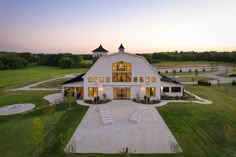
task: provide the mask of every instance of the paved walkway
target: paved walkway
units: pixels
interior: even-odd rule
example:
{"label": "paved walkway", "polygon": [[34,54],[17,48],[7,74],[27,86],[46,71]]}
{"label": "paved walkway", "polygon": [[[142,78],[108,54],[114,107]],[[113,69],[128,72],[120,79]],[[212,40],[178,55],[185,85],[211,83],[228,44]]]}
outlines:
{"label": "paved walkway", "polygon": [[52,81],[59,79],[66,78],[72,78],[80,74],[68,74],[66,75],[62,76],[64,77],[59,77],[51,79],[46,80],[39,82],[26,86],[19,88],[7,90],[8,91],[34,91],[39,90],[43,91],[50,90],[62,90],[58,88],[31,88],[33,87],[47,82]]}
{"label": "paved walkway", "polygon": [[[99,112],[99,105],[94,105],[90,107],[65,149],[65,151],[70,152],[72,151],[68,147],[72,145],[77,153],[118,153],[122,148],[127,147],[132,150],[130,151],[132,152],[149,154],[147,153],[175,153],[171,148],[171,143],[179,146],[175,138],[163,120],[159,113],[156,109],[155,106],[138,104],[128,100],[114,100],[104,105],[109,107],[114,123],[110,125],[103,125]],[[127,121],[139,106],[145,106],[146,110],[142,120],[140,123],[134,123]],[[178,150],[181,150],[180,146]]]}
{"label": "paved walkway", "polygon": [[34,104],[30,103],[24,103],[20,104],[16,104],[5,106],[0,108],[0,115],[11,115],[25,112],[30,110],[34,108],[35,106]]}
{"label": "paved walkway", "polygon": [[50,94],[46,96],[43,97],[44,99],[48,101],[48,102],[53,104],[57,104],[63,101],[64,98],[63,93],[53,93],[55,94]]}

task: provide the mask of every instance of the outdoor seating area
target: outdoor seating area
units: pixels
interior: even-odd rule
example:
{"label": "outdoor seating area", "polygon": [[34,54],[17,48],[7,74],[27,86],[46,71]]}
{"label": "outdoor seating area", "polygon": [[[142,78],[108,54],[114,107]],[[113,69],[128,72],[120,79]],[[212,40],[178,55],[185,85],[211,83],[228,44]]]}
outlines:
{"label": "outdoor seating area", "polygon": [[104,125],[111,124],[115,121],[112,119],[111,112],[109,110],[108,106],[100,106],[99,109],[100,115],[102,119],[102,121]]}
{"label": "outdoor seating area", "polygon": [[146,108],[141,107],[143,108],[140,107],[136,109],[136,110],[129,119],[130,122],[140,123],[142,119],[143,115],[144,117],[145,110]]}

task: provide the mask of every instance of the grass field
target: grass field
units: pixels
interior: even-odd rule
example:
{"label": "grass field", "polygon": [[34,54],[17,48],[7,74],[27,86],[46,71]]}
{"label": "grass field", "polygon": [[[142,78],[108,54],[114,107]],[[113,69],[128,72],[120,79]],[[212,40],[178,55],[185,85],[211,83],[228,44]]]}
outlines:
{"label": "grass field", "polygon": [[65,75],[65,74],[78,73],[86,72],[88,70],[86,69],[62,69],[58,67],[48,67],[40,66],[38,67],[33,67],[25,69],[13,70],[8,70],[0,71],[0,90],[3,88],[8,89],[30,84],[33,83],[43,80],[51,78],[53,78]]}
{"label": "grass field", "polygon": [[60,78],[62,79],[58,79],[43,83],[33,87],[34,88],[59,88],[61,84],[70,79],[72,78]]}

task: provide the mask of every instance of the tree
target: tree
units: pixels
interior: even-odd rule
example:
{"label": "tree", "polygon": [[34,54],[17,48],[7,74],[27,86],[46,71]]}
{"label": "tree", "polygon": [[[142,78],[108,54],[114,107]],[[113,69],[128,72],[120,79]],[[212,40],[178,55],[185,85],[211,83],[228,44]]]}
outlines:
{"label": "tree", "polygon": [[173,76],[176,76],[176,71],[177,70],[173,69]]}
{"label": "tree", "polygon": [[0,59],[0,70],[3,69],[4,69],[4,65]]}
{"label": "tree", "polygon": [[45,135],[44,134],[44,127],[40,119],[41,118],[34,118],[33,122],[32,137],[33,143],[35,147],[36,152],[38,151],[40,143],[43,141]]}
{"label": "tree", "polygon": [[73,62],[70,58],[64,57],[58,62],[60,63],[60,67],[64,69],[71,68],[72,68]]}
{"label": "tree", "polygon": [[196,78],[198,75],[198,71],[199,70],[195,69],[195,74]]}
{"label": "tree", "polygon": [[73,92],[68,92],[66,97],[66,101],[68,105],[69,109],[71,109],[71,107],[75,100],[74,101],[74,97]]}

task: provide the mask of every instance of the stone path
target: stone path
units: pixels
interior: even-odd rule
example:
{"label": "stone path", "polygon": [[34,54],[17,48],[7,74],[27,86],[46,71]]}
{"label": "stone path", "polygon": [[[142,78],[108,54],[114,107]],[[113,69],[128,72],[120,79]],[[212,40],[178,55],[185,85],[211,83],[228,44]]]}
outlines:
{"label": "stone path", "polygon": [[28,111],[34,108],[35,106],[34,104],[30,103],[24,103],[20,104],[16,104],[5,106],[0,108],[0,115],[9,115],[21,113]]}
{"label": "stone path", "polygon": [[145,113],[141,122],[139,123],[133,123],[128,120],[132,114],[139,107],[144,105],[135,103],[129,100],[114,100],[104,105],[109,107],[112,117],[114,121],[113,124],[107,125],[103,125],[101,118],[99,114],[99,105],[90,106],[90,107],[80,124],[73,135],[65,149],[66,152],[72,152],[72,146],[76,153],[117,153],[125,147],[128,147],[132,152],[148,154],[151,153],[176,153],[171,147],[173,145],[178,145],[178,151],[182,151],[182,150],[175,138],[154,106],[145,105],[146,108]]}

